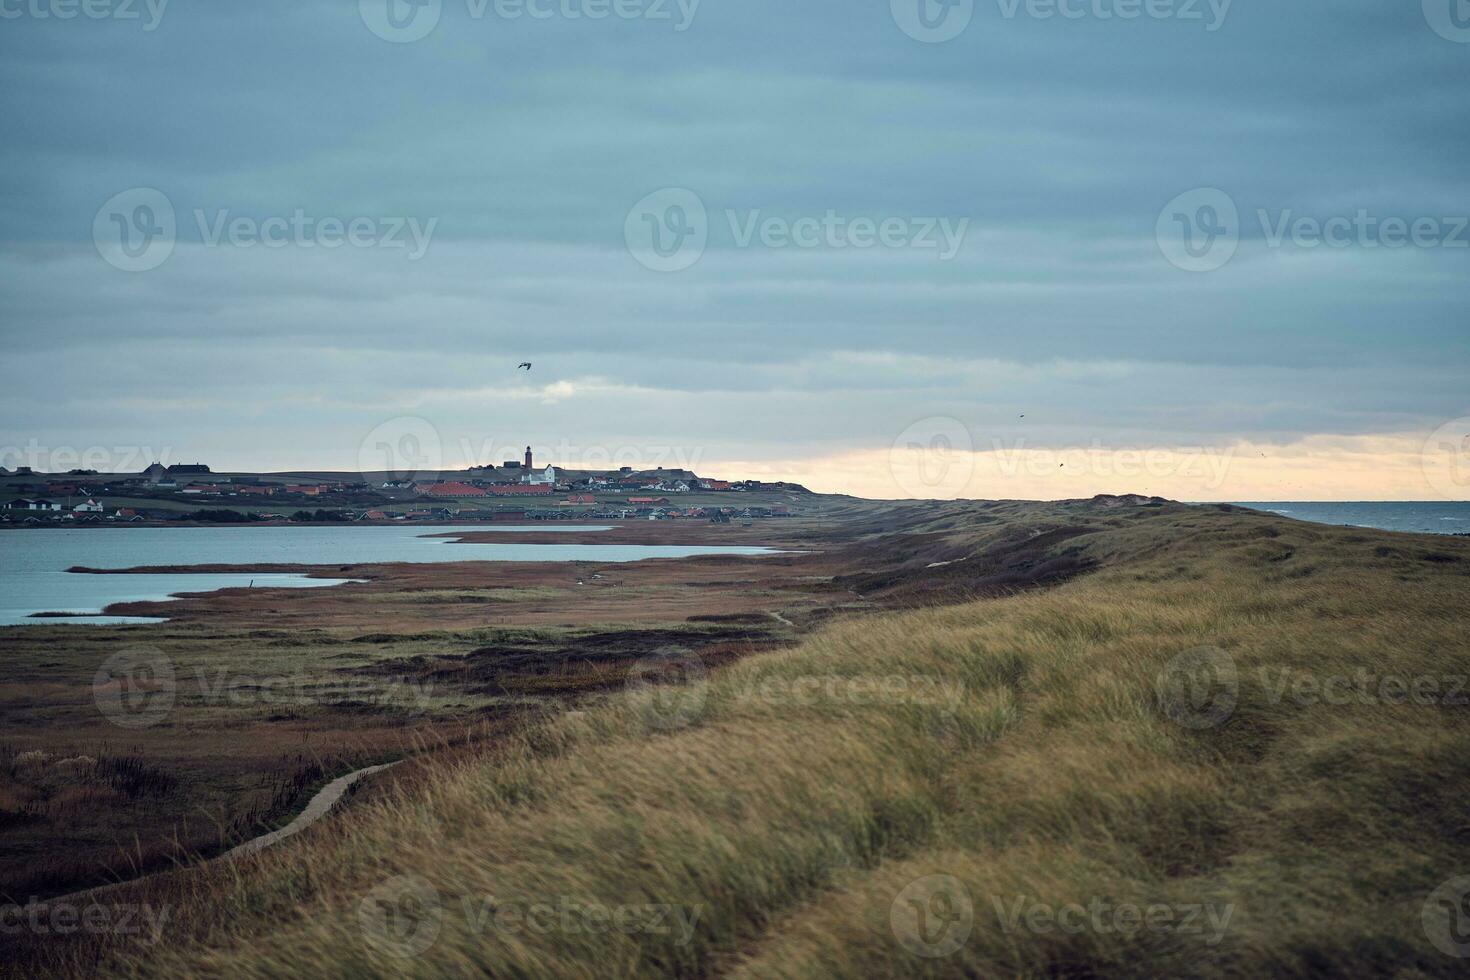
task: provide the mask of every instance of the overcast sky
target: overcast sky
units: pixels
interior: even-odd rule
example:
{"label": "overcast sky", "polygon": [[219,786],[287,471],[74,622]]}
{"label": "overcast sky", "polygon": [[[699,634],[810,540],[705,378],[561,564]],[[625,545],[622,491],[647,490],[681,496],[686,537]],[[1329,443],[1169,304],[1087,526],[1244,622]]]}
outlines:
{"label": "overcast sky", "polygon": [[[547,462],[682,463],[713,475],[801,479],[817,488],[887,496],[1066,496],[1137,489],[1191,499],[1468,498],[1470,369],[1470,21],[1439,0],[953,0],[418,0],[253,0],[247,5],[185,0],[0,0],[0,314],[6,350],[0,413],[0,465],[76,457],[140,469],[151,455],[241,469],[356,468],[383,452],[416,451],[444,468],[515,455],[529,442]],[[1453,455],[1425,459],[1426,438]]]}

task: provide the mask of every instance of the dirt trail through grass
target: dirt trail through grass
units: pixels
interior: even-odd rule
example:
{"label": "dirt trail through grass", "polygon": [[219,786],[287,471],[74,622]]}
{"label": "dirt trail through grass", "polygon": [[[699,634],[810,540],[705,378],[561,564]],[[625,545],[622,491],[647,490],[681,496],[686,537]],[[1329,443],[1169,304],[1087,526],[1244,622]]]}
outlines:
{"label": "dirt trail through grass", "polygon": [[[301,813],[285,826],[253,838],[203,863],[232,860],[252,855],[296,835],[326,816],[351,787],[364,778],[397,765],[404,760],[364,767],[336,778],[320,789],[311,799]],[[81,898],[92,899],[131,884],[139,879],[129,879],[87,889],[50,899],[46,904],[72,903]]]}
{"label": "dirt trail through grass", "polygon": [[254,854],[299,833],[325,816],[351,787],[363,778],[398,765],[402,760],[365,767],[334,779],[314,795],[300,814],[284,827],[249,840],[225,853],[220,859],[230,860]]}

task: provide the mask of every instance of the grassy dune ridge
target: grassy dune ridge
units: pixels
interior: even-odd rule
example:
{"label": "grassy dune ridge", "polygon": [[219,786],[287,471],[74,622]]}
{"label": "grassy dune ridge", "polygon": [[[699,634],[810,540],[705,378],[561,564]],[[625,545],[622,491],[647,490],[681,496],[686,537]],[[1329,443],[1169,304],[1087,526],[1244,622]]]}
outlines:
{"label": "grassy dune ridge", "polygon": [[[439,975],[471,971],[520,976],[1234,975],[1347,973],[1461,976],[1468,963],[1435,947],[1449,920],[1425,904],[1438,885],[1470,867],[1470,693],[1457,686],[1470,671],[1470,542],[1311,526],[1258,514],[1172,507],[1101,522],[1049,549],[1096,570],[1049,589],[833,622],[790,649],[754,655],[690,685],[635,688],[585,712],[547,719],[491,753],[435,764],[360,803],[299,841],[235,867],[213,867],[153,884],[145,899],[177,910],[160,943],[116,945],[110,971],[138,975]],[[949,551],[962,553],[977,509],[947,509]]]}

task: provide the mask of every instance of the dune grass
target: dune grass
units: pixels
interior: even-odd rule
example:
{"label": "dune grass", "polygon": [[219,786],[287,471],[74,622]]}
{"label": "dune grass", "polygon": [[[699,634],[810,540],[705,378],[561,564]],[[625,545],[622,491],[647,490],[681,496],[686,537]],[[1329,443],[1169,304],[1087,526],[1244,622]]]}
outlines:
{"label": "dune grass", "polygon": [[[1430,898],[1437,886],[1470,870],[1469,543],[1316,527],[1255,515],[1197,511],[1071,540],[1103,568],[1052,590],[833,623],[792,649],[764,653],[707,674],[686,660],[666,665],[690,684],[637,683],[594,709],[545,720],[495,752],[434,764],[279,851],[155,883],[145,899],[177,909],[160,941],[98,946],[118,974],[342,977],[372,975],[861,977],[882,976],[1056,976],[1463,975],[1470,962],[1441,949],[1452,913]],[[92,968],[85,948],[73,967]]]}

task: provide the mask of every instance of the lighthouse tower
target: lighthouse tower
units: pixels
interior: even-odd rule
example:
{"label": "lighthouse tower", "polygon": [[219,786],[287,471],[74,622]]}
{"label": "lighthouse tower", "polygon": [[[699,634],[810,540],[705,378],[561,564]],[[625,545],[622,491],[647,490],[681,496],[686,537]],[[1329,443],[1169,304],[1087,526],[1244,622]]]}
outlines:
{"label": "lighthouse tower", "polygon": [[528,445],[525,450],[523,471],[528,472],[533,468],[533,459],[531,447]]}

